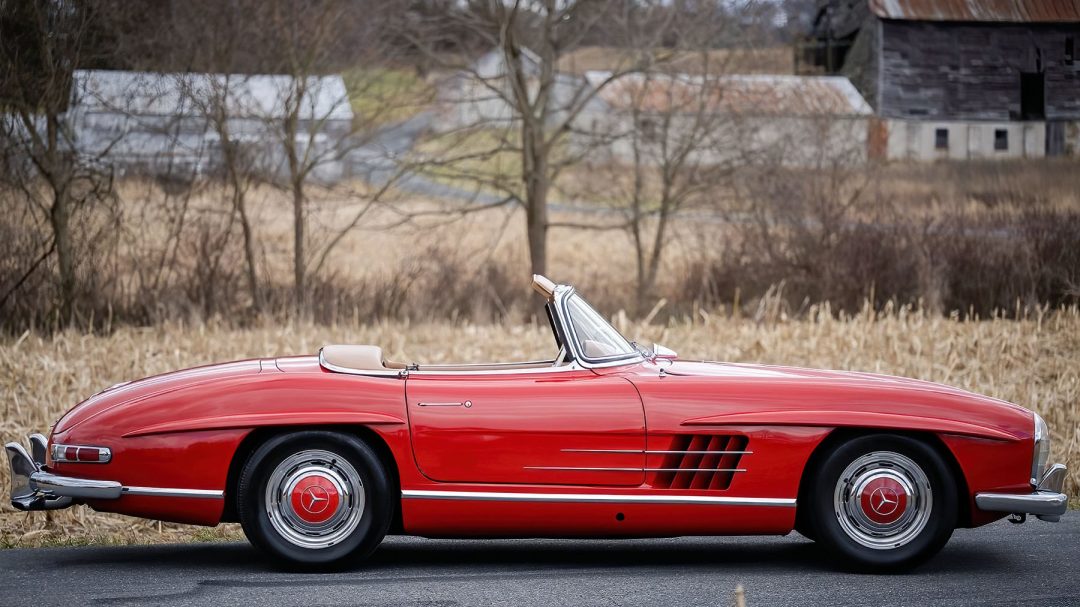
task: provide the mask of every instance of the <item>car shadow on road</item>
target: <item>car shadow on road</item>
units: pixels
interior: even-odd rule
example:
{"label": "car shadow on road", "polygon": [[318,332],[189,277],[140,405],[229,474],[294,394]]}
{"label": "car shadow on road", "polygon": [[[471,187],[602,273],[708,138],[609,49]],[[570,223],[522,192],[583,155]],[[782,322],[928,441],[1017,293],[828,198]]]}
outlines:
{"label": "car shadow on road", "polygon": [[[602,570],[665,569],[718,569],[759,573],[801,571],[835,572],[842,569],[815,544],[794,534],[785,538],[684,538],[665,540],[559,540],[537,539],[494,540],[433,540],[420,538],[390,537],[364,563],[339,572],[404,575],[455,574],[481,570],[509,572],[531,570],[575,570],[585,574]],[[56,554],[55,565],[98,566],[113,564],[153,569],[157,567],[188,572],[231,575],[282,570],[247,543],[208,543],[153,546],[138,546],[98,549],[91,554],[69,551]],[[985,546],[966,543],[953,543],[916,572],[942,574],[1009,570],[1009,557]]]}
{"label": "car shadow on road", "polygon": [[[406,569],[410,567],[448,571],[472,567],[541,567],[591,569],[640,567],[654,570],[659,568],[744,570],[759,573],[773,571],[812,571],[833,572],[845,570],[843,563],[838,563],[818,545],[795,534],[784,538],[681,538],[673,540],[559,540],[500,540],[496,541],[424,540],[386,541],[365,565],[373,569],[383,568]],[[914,570],[944,573],[961,573],[1009,568],[1008,557],[982,546],[953,544],[947,546],[924,566]]]}

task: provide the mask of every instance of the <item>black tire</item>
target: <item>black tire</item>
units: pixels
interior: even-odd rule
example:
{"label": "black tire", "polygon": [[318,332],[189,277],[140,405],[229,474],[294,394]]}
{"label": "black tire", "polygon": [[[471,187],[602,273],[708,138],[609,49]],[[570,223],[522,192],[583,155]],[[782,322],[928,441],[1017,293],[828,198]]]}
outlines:
{"label": "black tire", "polygon": [[958,519],[958,499],[956,485],[946,461],[932,446],[913,438],[887,434],[877,434],[856,438],[838,445],[825,455],[812,475],[806,503],[800,505],[800,517],[807,525],[805,535],[814,539],[832,553],[843,568],[864,571],[901,571],[917,566],[937,553],[950,538]]}
{"label": "black tire", "polygon": [[799,508],[797,514],[795,530],[805,538],[816,543],[818,539],[814,526],[807,520],[808,516],[804,513],[810,509]]}
{"label": "black tire", "polygon": [[[274,437],[259,446],[244,465],[237,484],[236,503],[241,525],[250,542],[283,565],[304,569],[323,569],[352,564],[370,555],[385,536],[393,516],[393,501],[389,476],[373,449],[354,435],[327,431],[302,431]],[[268,493],[271,482],[277,489]]]}

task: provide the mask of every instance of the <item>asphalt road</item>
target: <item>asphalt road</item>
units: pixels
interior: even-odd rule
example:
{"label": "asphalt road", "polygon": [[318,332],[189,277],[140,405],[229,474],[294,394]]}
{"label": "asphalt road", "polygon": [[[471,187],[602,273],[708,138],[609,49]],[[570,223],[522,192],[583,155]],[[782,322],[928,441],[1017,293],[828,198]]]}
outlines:
{"label": "asphalt road", "polygon": [[1017,526],[1004,521],[976,530],[959,530],[939,556],[914,572],[902,575],[861,575],[836,572],[825,562],[814,545],[796,534],[783,538],[695,538],[606,541],[527,540],[465,541],[389,538],[364,568],[336,574],[298,574],[273,571],[249,545],[239,543],[90,548],[55,548],[0,551],[0,605],[115,605],[152,603],[174,605],[305,605],[421,605],[426,607],[462,605],[730,605],[736,584],[744,585],[749,607],[772,605],[886,605],[890,607],[942,605],[1080,605],[1080,512],[1070,511],[1058,525],[1035,521]]}

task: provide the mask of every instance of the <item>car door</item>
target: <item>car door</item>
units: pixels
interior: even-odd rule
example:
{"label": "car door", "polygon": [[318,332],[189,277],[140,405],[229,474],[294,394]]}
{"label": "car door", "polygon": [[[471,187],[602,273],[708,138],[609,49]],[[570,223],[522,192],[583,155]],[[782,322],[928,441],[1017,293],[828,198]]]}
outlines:
{"label": "car door", "polygon": [[430,479],[440,482],[636,486],[644,482],[645,422],[642,403],[633,385],[623,377],[600,376],[583,369],[507,373],[503,372],[460,374],[411,372],[406,381],[406,395],[414,455],[420,471]]}

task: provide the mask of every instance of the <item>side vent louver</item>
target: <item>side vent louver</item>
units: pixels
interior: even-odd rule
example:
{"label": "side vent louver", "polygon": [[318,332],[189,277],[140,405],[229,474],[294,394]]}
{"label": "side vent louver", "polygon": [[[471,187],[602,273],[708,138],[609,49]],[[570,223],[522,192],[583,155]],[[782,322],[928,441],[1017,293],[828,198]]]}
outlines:
{"label": "side vent louver", "polygon": [[740,470],[739,463],[746,452],[748,441],[746,436],[724,435],[676,435],[668,452],[664,455],[656,481],[656,487],[675,489],[724,490],[728,488],[736,471]]}

